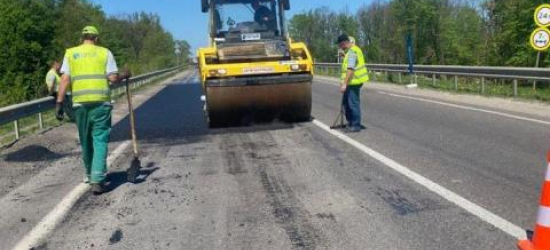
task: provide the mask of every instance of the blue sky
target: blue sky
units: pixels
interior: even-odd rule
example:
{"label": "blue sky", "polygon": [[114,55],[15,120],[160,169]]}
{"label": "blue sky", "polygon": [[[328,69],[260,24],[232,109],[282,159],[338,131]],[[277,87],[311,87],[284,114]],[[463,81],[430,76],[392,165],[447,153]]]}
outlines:
{"label": "blue sky", "polygon": [[[103,10],[109,15],[113,15],[126,14],[141,11],[159,14],[164,27],[168,30],[178,39],[188,40],[194,50],[199,47],[207,45],[207,15],[200,12],[200,0],[137,0],[133,1],[127,0],[90,0],[96,4],[101,5]],[[338,11],[343,10],[347,7],[351,11],[356,10],[363,5],[371,2],[374,0],[349,0],[345,1],[337,0],[291,0],[291,11],[287,18],[293,14],[303,12],[313,8],[326,6]]]}

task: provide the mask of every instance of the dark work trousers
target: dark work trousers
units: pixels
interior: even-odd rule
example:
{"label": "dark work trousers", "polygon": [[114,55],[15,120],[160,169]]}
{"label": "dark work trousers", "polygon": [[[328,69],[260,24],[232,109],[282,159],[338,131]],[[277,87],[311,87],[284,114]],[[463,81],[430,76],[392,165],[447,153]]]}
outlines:
{"label": "dark work trousers", "polygon": [[355,128],[360,129],[362,128],[361,121],[361,109],[360,96],[360,92],[362,85],[348,85],[345,92],[344,91],[343,101],[342,105],[344,106],[345,115],[348,122],[350,128]]}
{"label": "dark work trousers", "polygon": [[65,100],[63,104],[64,106],[64,111],[67,116],[71,122],[75,122],[75,117],[74,112],[72,99],[72,95],[66,95],[65,98]]}

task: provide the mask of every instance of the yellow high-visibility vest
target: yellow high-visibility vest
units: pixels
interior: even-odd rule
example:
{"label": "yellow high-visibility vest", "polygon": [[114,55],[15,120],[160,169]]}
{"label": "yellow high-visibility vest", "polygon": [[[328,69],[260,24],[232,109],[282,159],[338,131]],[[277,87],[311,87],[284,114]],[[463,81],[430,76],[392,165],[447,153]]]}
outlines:
{"label": "yellow high-visibility vest", "polygon": [[106,73],[108,57],[109,51],[105,48],[94,45],[82,45],[74,48],[68,49],[65,56],[68,61],[70,69],[71,81],[73,100],[74,103],[85,103],[106,102],[110,102],[111,94]]}
{"label": "yellow high-visibility vest", "polygon": [[59,87],[61,80],[61,78],[55,69],[50,69],[47,74],[46,77],[46,83],[50,77],[54,75],[55,79],[52,86],[48,86],[49,93],[50,92],[57,92],[59,91]]}
{"label": "yellow high-visibility vest", "polygon": [[344,60],[342,64],[342,68],[341,79],[345,80],[347,74],[348,68],[348,59],[351,50],[356,54],[357,58],[357,63],[354,70],[354,76],[349,85],[360,85],[365,83],[369,81],[369,77],[363,53],[359,47],[355,45],[349,49],[345,56]]}

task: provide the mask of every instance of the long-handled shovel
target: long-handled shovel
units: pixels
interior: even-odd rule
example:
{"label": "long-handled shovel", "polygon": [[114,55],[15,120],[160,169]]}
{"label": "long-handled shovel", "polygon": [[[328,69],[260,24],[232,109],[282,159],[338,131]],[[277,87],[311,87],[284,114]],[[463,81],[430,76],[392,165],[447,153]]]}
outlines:
{"label": "long-handled shovel", "polygon": [[[330,128],[331,129],[343,129],[347,127],[347,126],[344,121],[345,112],[344,109],[343,101],[342,99],[340,111],[336,119],[333,124]],[[339,121],[339,125],[338,123]]]}
{"label": "long-handled shovel", "polygon": [[132,99],[129,84],[130,80],[128,77],[125,81],[125,86],[128,103],[130,118],[131,135],[132,139],[134,157],[131,163],[130,167],[127,171],[127,181],[131,183],[136,183],[141,167],[141,163],[139,159],[139,154],[137,144],[137,139],[135,127],[135,117],[132,103]]}

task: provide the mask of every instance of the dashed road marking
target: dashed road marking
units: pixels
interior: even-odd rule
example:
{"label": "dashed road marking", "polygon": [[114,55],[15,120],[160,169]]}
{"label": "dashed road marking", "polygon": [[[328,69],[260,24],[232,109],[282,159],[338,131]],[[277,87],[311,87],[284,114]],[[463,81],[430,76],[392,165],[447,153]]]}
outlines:
{"label": "dashed road marking", "polygon": [[484,221],[501,230],[511,236],[520,239],[526,238],[526,232],[520,227],[495,214],[484,208],[468,200],[446,188],[432,181],[391,159],[338,131],[330,129],[330,127],[318,120],[313,120],[313,124],[356,148],[390,168],[431,191],[437,194],[443,198],[474,215]]}

